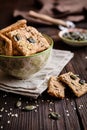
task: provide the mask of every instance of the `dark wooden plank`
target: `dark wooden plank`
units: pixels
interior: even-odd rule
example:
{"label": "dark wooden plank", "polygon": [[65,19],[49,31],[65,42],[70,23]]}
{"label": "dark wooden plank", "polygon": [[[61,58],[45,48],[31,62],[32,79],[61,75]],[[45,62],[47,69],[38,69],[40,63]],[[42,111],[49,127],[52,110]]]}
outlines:
{"label": "dark wooden plank", "polygon": [[87,94],[81,97],[76,99],[77,111],[79,120],[81,124],[82,129],[87,130]]}
{"label": "dark wooden plank", "polygon": [[[3,126],[3,130],[87,130],[87,94],[79,98],[76,98],[70,90],[67,90],[66,94],[66,98],[63,100],[55,99],[50,96],[45,92],[38,100],[32,100],[29,98],[14,94],[7,93],[0,91],[0,110],[4,110],[0,112],[0,116],[3,115],[0,118],[0,130],[2,125]],[[69,46],[64,43],[59,39],[58,34],[59,31],[57,26],[46,26],[32,25],[34,26],[40,31],[47,34],[53,38],[54,42],[54,48],[64,50],[68,50],[74,52],[74,57],[63,70],[61,73],[65,73],[66,72],[71,71],[80,75],[81,78],[86,80],[87,82],[87,58],[84,57],[87,57],[87,47],[76,48],[74,47]],[[18,7],[21,9],[29,9],[33,7],[29,7],[35,2],[34,0],[30,1],[26,0],[26,3],[25,1],[15,0],[11,1],[11,0],[3,2],[3,0],[1,0],[0,3],[0,28],[2,28],[12,23],[17,20],[12,17],[13,10]],[[22,107],[26,105],[26,101],[30,102],[28,103],[30,104],[39,105],[36,110],[31,111],[29,112],[25,112],[18,108],[15,108],[15,104],[20,97],[21,97],[22,103]],[[49,119],[48,115],[51,110],[56,112],[60,114],[60,119],[55,121],[56,120]],[[87,22],[85,21],[81,21],[83,22],[77,23],[77,27],[80,27],[87,28]],[[18,116],[18,117],[15,116],[19,115]]]}

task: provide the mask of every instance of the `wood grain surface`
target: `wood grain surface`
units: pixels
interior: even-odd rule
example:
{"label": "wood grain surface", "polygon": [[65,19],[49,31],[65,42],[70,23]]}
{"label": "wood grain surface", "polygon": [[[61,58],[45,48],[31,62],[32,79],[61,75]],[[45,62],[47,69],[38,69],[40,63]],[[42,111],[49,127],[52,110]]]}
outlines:
{"label": "wood grain surface", "polygon": [[[75,97],[73,93],[69,90],[67,89],[66,93],[66,97],[62,100],[58,99],[56,99],[48,95],[46,91],[36,100],[31,99],[28,97],[26,97],[10,93],[5,93],[7,92],[0,91],[0,129],[7,130],[87,130],[87,94],[86,94],[79,98]],[[59,31],[57,26],[35,25],[32,26],[34,26],[40,31],[47,34],[53,38],[54,42],[54,47],[55,49],[68,50],[73,52],[74,53],[74,57],[65,67],[62,71],[61,73],[65,73],[66,72],[71,71],[77,74],[83,79],[87,81],[87,47],[76,47],[69,46],[62,42],[58,37],[58,33]],[[13,14],[14,9],[22,6],[22,10],[24,4],[24,10],[27,5],[30,9],[33,2],[34,1],[30,1],[26,0],[26,4],[25,1],[17,0],[12,0],[6,1],[0,0],[0,28],[3,28],[8,25],[15,22],[16,20],[21,18],[13,18],[12,14]],[[37,106],[38,107],[34,110],[30,111],[27,112],[22,110],[23,107],[28,104]],[[53,111],[59,114],[61,117],[57,120],[50,119],[48,115],[52,111]],[[81,27],[87,29],[87,21],[82,21],[76,24],[77,27]],[[21,108],[16,108],[15,103],[19,100],[21,100],[22,104]],[[27,24],[32,25],[32,23]],[[34,4],[33,7],[31,8],[34,8]]]}

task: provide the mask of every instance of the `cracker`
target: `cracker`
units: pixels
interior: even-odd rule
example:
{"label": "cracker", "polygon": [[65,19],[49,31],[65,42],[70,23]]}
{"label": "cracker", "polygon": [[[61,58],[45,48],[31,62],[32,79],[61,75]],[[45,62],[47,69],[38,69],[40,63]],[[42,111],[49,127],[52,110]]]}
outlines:
{"label": "cracker", "polygon": [[13,56],[21,56],[22,55],[19,51],[14,48],[13,49]]}
{"label": "cracker", "polygon": [[12,41],[2,34],[0,32],[0,47],[1,53],[0,54],[3,55],[12,56]]}
{"label": "cracker", "polygon": [[27,22],[24,18],[23,20],[20,20],[13,24],[1,30],[0,29],[0,33],[5,34],[8,32],[15,30],[21,27],[25,27]]}
{"label": "cracker", "polygon": [[63,84],[61,84],[63,83],[59,81],[58,77],[54,76],[53,76],[49,79],[48,86],[48,91],[47,89],[48,94],[54,97],[60,98],[64,98],[65,96],[64,90],[65,88]]}
{"label": "cracker", "polygon": [[68,85],[69,88],[72,89],[73,93],[78,97],[82,96],[83,94],[87,93],[87,83],[84,82],[84,80],[82,80],[76,75],[71,72],[69,72],[64,74],[63,74],[59,76],[59,79],[63,82]]}
{"label": "cracker", "polygon": [[[34,54],[43,50],[47,49],[49,47],[49,43],[47,41],[43,36],[41,33],[40,33],[34,28],[30,26],[28,27],[20,28],[9,32],[6,34],[9,39],[11,39],[13,46],[13,48],[16,48],[21,54],[25,56],[30,56],[28,55]],[[41,43],[42,41],[42,45]]]}

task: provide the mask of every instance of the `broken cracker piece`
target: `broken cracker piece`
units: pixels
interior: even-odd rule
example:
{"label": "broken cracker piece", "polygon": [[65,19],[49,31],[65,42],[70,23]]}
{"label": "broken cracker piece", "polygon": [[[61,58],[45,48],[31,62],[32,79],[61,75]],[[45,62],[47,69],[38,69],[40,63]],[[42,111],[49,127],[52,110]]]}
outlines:
{"label": "broken cracker piece", "polygon": [[49,95],[59,98],[64,98],[65,96],[64,90],[65,88],[61,81],[59,81],[58,77],[54,76],[53,76],[49,79],[48,86],[48,90],[47,91]]}
{"label": "broken cracker piece", "polygon": [[25,27],[27,22],[24,18],[23,20],[20,20],[13,24],[8,26],[5,28],[1,30],[0,29],[0,33],[4,34],[4,35],[8,32],[15,30],[21,27]]}
{"label": "broken cracker piece", "polygon": [[63,74],[59,76],[59,79],[66,84],[67,84],[70,89],[72,89],[73,93],[78,97],[82,96],[83,94],[87,93],[87,83],[85,83],[85,81],[80,79],[79,77],[71,72],[69,72],[64,74]]}
{"label": "broken cracker piece", "polygon": [[0,32],[0,55],[3,55],[12,56],[12,41],[2,34]]}

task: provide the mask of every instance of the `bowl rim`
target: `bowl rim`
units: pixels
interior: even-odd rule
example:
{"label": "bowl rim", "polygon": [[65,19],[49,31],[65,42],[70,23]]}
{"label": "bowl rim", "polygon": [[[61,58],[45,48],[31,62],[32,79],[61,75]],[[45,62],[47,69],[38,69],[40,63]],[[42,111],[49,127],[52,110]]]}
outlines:
{"label": "bowl rim", "polygon": [[45,37],[48,38],[51,42],[50,47],[45,50],[42,51],[31,55],[29,56],[12,56],[0,55],[0,57],[15,58],[24,58],[33,57],[41,54],[47,51],[51,48],[52,48],[54,43],[52,38],[46,34],[41,34]]}
{"label": "bowl rim", "polygon": [[87,32],[87,30],[86,29],[74,28],[76,29],[72,29],[64,30],[59,32],[59,36],[63,41],[67,42],[67,44],[79,46],[84,46],[85,45],[86,47],[87,43],[87,40],[83,41],[71,40],[63,37],[63,34],[67,32],[72,32],[70,31],[75,32],[73,31],[77,30],[81,32]]}

